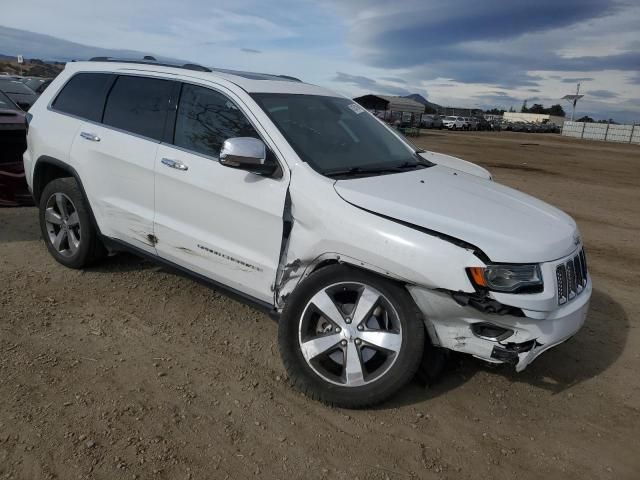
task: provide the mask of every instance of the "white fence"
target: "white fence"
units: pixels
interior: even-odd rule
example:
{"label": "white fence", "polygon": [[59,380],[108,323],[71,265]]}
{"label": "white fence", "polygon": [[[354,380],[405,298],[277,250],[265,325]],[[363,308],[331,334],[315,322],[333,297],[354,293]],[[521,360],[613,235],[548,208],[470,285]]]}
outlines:
{"label": "white fence", "polygon": [[594,123],[589,123],[565,121],[562,130],[562,135],[572,137],[586,139],[640,144],[640,125],[625,125]]}

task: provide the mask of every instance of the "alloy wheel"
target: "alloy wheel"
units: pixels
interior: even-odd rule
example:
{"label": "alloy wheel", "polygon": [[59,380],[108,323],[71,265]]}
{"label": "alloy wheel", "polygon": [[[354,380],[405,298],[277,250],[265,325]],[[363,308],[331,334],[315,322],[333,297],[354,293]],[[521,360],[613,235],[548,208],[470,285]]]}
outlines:
{"label": "alloy wheel", "polygon": [[81,239],[81,228],[77,209],[69,197],[63,193],[53,193],[47,201],[45,212],[45,223],[49,238],[49,240],[56,251],[61,255],[67,257],[73,256],[79,250]]}
{"label": "alloy wheel", "polygon": [[354,387],[365,385],[383,376],[394,365],[402,346],[402,328],[397,312],[391,303],[381,292],[363,283],[347,282],[331,285],[317,292],[308,302],[302,314],[299,326],[299,345],[303,356],[308,365],[324,380],[341,386]]}

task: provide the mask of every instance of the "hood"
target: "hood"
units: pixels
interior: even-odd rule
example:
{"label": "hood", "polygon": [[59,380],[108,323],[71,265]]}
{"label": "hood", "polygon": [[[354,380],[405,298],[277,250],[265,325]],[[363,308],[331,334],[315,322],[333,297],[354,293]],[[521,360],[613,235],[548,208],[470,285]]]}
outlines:
{"label": "hood", "polygon": [[563,212],[543,202],[521,192],[485,179],[443,166],[438,165],[428,168],[403,173],[336,181],[334,189],[346,201],[363,209],[456,238],[474,245],[480,249],[494,262],[533,263],[549,261],[564,257],[574,251],[579,240],[575,221]]}
{"label": "hood", "polygon": [[477,176],[491,180],[492,177],[489,171],[482,167],[473,163],[448,155],[429,151],[419,152],[419,155],[433,163],[447,167]]}

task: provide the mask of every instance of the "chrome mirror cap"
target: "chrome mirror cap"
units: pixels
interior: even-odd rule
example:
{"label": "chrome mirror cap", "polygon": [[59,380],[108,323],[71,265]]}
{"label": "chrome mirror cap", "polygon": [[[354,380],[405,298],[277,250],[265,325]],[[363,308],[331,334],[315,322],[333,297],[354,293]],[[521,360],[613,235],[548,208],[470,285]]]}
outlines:
{"label": "chrome mirror cap", "polygon": [[254,167],[259,167],[264,165],[266,161],[266,148],[262,140],[250,137],[236,137],[225,140],[220,151],[219,162],[223,165],[236,168],[247,169],[249,170]]}

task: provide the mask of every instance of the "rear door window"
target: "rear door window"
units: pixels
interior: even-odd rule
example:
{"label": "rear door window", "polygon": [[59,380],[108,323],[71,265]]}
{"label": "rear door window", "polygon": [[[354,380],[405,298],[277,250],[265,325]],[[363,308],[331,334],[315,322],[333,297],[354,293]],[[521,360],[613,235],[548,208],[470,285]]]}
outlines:
{"label": "rear door window", "polygon": [[55,110],[77,116],[86,119],[99,122],[101,120],[107,92],[115,77],[115,75],[103,73],[79,73],[72,77],[63,88],[56,98],[52,105]]}
{"label": "rear door window", "polygon": [[169,102],[174,81],[132,76],[119,76],[109,94],[104,112],[103,123],[129,132],[160,141],[162,138],[167,115]]}
{"label": "rear door window", "polygon": [[217,158],[224,140],[236,137],[250,137],[259,138],[258,134],[245,116],[235,104],[222,94],[207,88],[188,84],[184,84],[180,98],[175,126],[174,141],[175,145],[194,152]]}

